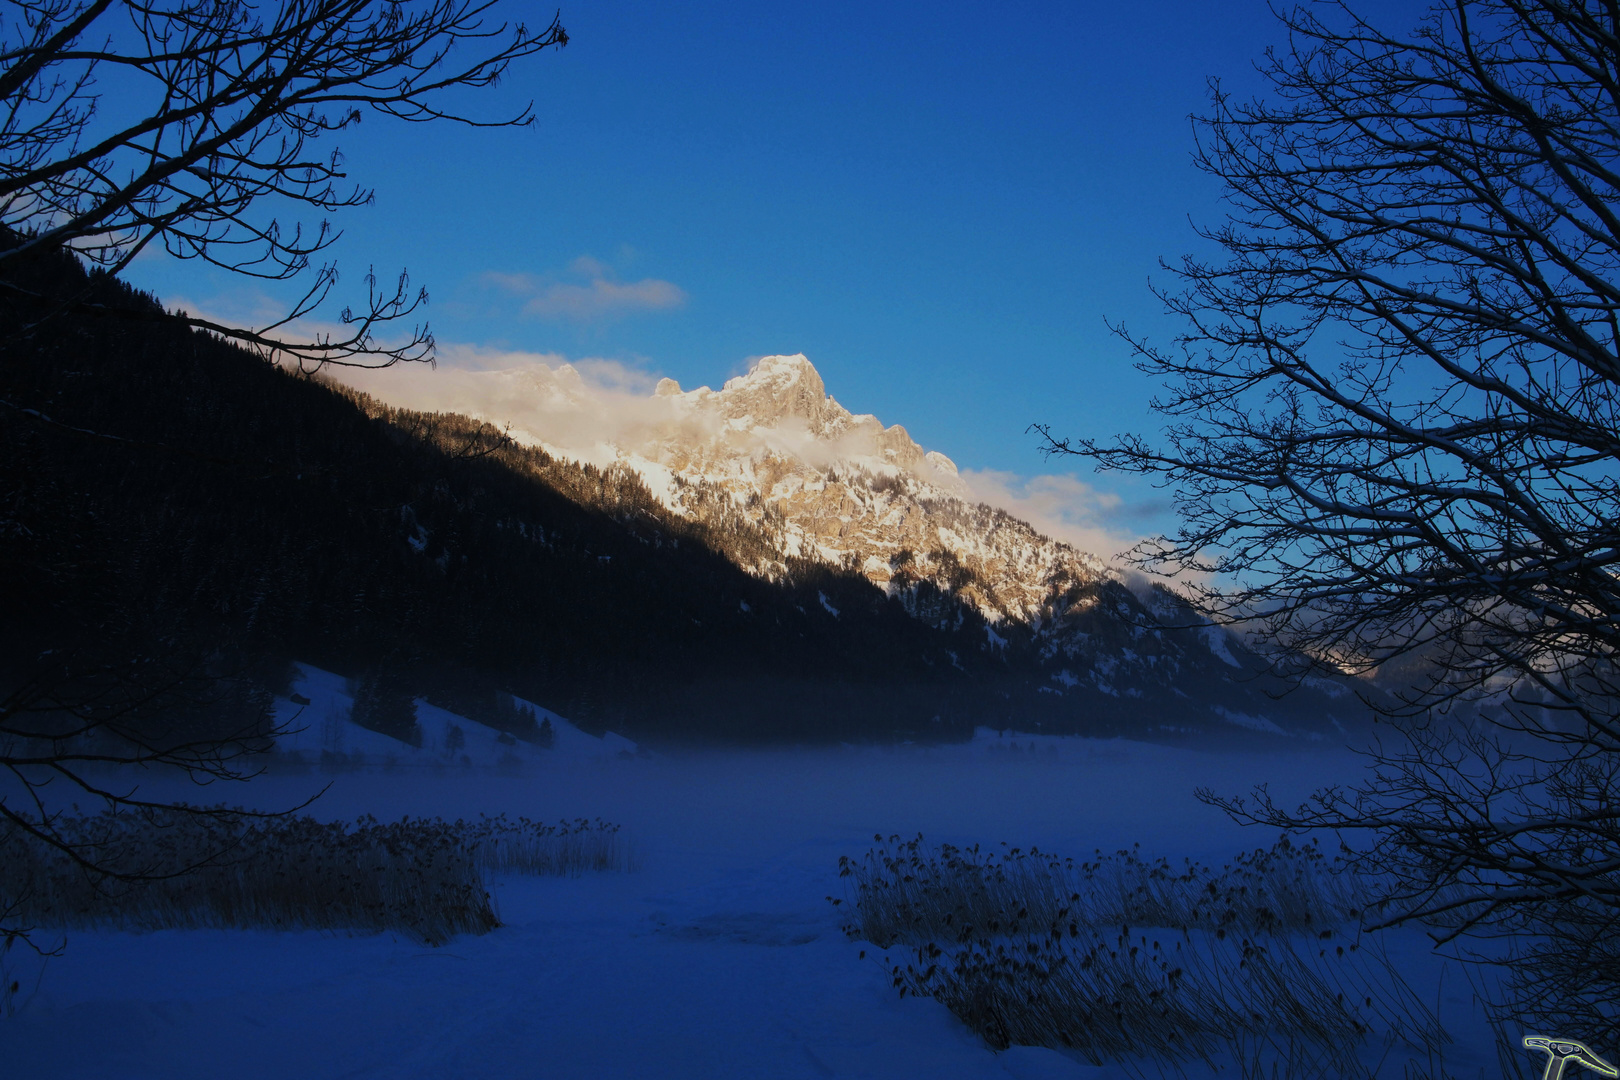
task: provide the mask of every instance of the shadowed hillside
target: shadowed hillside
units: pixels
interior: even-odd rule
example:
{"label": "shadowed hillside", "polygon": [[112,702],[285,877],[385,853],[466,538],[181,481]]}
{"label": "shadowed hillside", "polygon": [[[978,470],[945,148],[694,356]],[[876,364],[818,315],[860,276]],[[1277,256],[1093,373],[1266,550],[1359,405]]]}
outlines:
{"label": "shadowed hillside", "polygon": [[[417,695],[522,734],[526,719],[504,694],[519,694],[594,727],[612,727],[646,739],[801,740],[962,737],[976,724],[1111,733],[1173,725],[1183,734],[1226,725],[1184,721],[1174,697],[1055,694],[1036,640],[1004,625],[999,646],[976,608],[926,580],[894,599],[854,570],[784,555],[745,514],[673,515],[630,470],[565,463],[466,417],[405,412],[276,368],[247,352],[165,320],[156,301],[60,258],[40,261],[1,300],[8,325],[27,325],[45,309],[37,294],[84,293],[74,308],[5,343],[0,359],[0,585],[8,598],[2,634],[8,686],[61,677],[64,664],[118,671],[154,664],[241,683],[260,699],[293,657],[349,674],[381,694]],[[1100,585],[1098,610],[1153,619],[1121,585]],[[768,579],[740,569],[769,559],[782,569]]]}

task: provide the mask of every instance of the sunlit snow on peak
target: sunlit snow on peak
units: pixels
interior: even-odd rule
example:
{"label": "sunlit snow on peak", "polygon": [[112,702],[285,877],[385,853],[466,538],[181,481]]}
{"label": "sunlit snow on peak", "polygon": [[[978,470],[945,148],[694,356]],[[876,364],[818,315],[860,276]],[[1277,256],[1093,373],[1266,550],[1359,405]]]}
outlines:
{"label": "sunlit snow on peak", "polygon": [[[729,499],[734,511],[771,535],[781,558],[806,557],[854,567],[891,595],[903,595],[925,579],[965,600],[991,620],[1040,618],[1050,603],[1055,583],[1093,581],[1112,573],[1101,559],[1049,538],[1022,521],[983,505],[948,455],[920,447],[902,425],[886,425],[874,415],[853,413],[829,394],[821,376],[806,355],[765,355],[717,390],[704,386],[684,391],[674,379],[657,380],[602,362],[537,362],[482,371],[452,366],[342,372],[344,381],[394,406],[469,414],[508,430],[513,438],[559,456],[603,466],[616,463],[636,470],[655,497],[677,514],[711,514],[715,497]],[[781,568],[769,559],[746,569],[769,576]]]}

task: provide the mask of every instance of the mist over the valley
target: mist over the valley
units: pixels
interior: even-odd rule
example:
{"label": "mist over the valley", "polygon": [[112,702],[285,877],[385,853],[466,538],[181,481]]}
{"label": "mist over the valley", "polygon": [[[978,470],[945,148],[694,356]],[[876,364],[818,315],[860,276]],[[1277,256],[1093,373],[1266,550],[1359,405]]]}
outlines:
{"label": "mist over the valley", "polygon": [[1620,1076],[1620,130],[1620,17],[1615,0],[1102,4],[602,4],[537,12],[507,0],[0,0],[0,1080],[1475,1080]]}
{"label": "mist over the valley", "polygon": [[[1009,735],[986,731],[957,745],[675,752],[645,757],[580,736],[505,770],[375,760],[353,772],[272,773],[231,794],[256,808],[283,809],[319,792],[309,811],[323,819],[521,815],[542,821],[596,817],[620,825],[631,861],[629,869],[555,878],[500,875],[491,885],[502,928],[485,937],[461,937],[435,949],[395,935],[256,931],[71,931],[68,954],[48,963],[27,1011],[8,1024],[8,1060],[35,1075],[89,1077],[139,1065],[177,1080],[229,1071],[246,1079],[378,1071],[397,1076],[527,1074],[616,1077],[824,1076],[992,1078],[1103,1075],[1051,1050],[1025,1046],[995,1055],[932,1000],[897,996],[881,949],[845,936],[854,898],[837,866],[897,837],[1005,852],[1010,846],[1087,859],[1141,844],[1141,855],[1221,865],[1242,851],[1271,847],[1276,835],[1241,828],[1191,795],[1202,784],[1229,793],[1270,778],[1282,797],[1301,798],[1318,782],[1355,780],[1360,762],[1336,751],[1214,754],[1127,742]],[[142,786],[146,796],[187,797],[183,782],[156,780]],[[1460,1018],[1459,977],[1451,975],[1442,1011]],[[1455,1048],[1456,1061],[1474,1061],[1472,1041]],[[91,1017],[96,1036],[71,1037]]]}

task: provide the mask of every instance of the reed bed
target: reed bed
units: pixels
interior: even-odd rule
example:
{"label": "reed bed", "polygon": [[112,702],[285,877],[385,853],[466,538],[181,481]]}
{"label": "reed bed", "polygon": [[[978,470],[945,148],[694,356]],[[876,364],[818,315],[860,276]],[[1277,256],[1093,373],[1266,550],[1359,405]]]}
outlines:
{"label": "reed bed", "polygon": [[473,822],[455,822],[469,844],[474,848],[480,867],[489,872],[578,877],[585,871],[610,871],[630,868],[631,858],[619,825],[596,819],[572,819],[549,825],[521,817],[510,821],[503,815],[483,817]]}
{"label": "reed bed", "polygon": [[1009,848],[997,853],[878,836],[879,845],[861,859],[841,859],[841,871],[851,882],[849,935],[901,954],[884,960],[899,993],[935,997],[997,1049],[1020,1043],[1066,1049],[1091,1062],[1154,1063],[1163,1070],[1196,1060],[1256,1076],[1357,1075],[1364,1047],[1404,1048],[1432,1058],[1446,1038],[1433,1015],[1375,946],[1363,942],[1355,928],[1363,892],[1349,876],[1332,873],[1316,847],[1288,842],[1241,856],[1219,869],[1142,858],[1136,848],[1082,863],[1033,850]]}
{"label": "reed bed", "polygon": [[70,851],[49,844],[11,824],[0,828],[0,898],[11,902],[10,920],[36,927],[345,929],[400,932],[430,945],[442,944],[458,933],[484,934],[499,925],[485,880],[489,872],[569,874],[624,865],[617,825],[582,820],[549,826],[524,819],[482,818],[472,822],[411,818],[384,824],[369,816],[352,823],[317,821],[308,817],[259,817],[222,810],[196,811],[182,809],[56,819],[54,830]]}
{"label": "reed bed", "polygon": [[1016,933],[1018,927],[1066,919],[1093,926],[1147,926],[1177,930],[1207,929],[1234,932],[1288,931],[1337,926],[1359,915],[1364,900],[1354,878],[1327,873],[1326,858],[1314,844],[1297,845],[1285,838],[1272,848],[1241,854],[1217,871],[1187,860],[1177,868],[1164,859],[1145,860],[1137,847],[1079,862],[1031,848],[984,852],[978,847],[926,846],[922,838],[876,837],[877,846],[860,859],[841,857],[840,876],[853,880],[857,935],[884,948],[893,942],[938,939],[970,940],[976,932]]}

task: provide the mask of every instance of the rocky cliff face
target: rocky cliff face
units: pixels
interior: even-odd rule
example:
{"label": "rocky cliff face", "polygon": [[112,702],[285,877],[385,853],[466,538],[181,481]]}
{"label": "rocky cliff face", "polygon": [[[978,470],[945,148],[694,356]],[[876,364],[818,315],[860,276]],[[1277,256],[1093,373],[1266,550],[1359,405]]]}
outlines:
{"label": "rocky cliff face", "polygon": [[[719,492],[779,538],[782,552],[854,567],[875,584],[909,602],[925,580],[970,604],[993,624],[1051,619],[1054,596],[1078,584],[1095,584],[1109,575],[1101,560],[1046,537],[1012,516],[974,502],[954,463],[942,453],[924,451],[900,425],[886,427],[874,416],[853,414],[826,393],[822,379],[805,356],[766,356],[746,375],[728,381],[719,392],[706,388],[685,392],[667,378],[656,389],[670,412],[668,419],[620,445],[623,461],[642,472],[671,509],[697,515]],[[770,565],[749,568],[769,574]]]}

